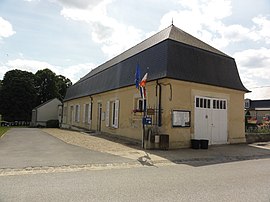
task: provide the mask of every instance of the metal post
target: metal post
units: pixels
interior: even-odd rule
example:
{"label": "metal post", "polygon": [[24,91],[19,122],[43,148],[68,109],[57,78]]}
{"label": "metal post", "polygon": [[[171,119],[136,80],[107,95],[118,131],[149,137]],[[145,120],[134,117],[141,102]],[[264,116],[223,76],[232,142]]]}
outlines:
{"label": "metal post", "polygon": [[146,100],[144,97],[143,102],[143,125],[142,140],[142,148],[144,148],[144,144],[145,132],[145,124],[144,120],[146,117]]}

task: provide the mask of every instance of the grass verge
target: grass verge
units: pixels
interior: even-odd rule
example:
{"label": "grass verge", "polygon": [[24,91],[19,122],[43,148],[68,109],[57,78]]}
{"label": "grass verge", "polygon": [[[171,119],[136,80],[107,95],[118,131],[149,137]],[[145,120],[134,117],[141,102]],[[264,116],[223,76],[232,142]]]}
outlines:
{"label": "grass verge", "polygon": [[0,137],[10,129],[10,127],[0,127]]}

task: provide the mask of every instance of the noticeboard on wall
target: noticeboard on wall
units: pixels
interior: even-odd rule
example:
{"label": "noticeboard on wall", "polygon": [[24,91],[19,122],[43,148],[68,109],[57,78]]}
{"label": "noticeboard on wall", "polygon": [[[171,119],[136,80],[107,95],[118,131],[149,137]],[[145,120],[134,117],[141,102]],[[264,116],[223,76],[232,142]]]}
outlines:
{"label": "noticeboard on wall", "polygon": [[190,115],[191,114],[190,111],[184,110],[173,110],[172,113],[172,127],[190,127],[191,118]]}

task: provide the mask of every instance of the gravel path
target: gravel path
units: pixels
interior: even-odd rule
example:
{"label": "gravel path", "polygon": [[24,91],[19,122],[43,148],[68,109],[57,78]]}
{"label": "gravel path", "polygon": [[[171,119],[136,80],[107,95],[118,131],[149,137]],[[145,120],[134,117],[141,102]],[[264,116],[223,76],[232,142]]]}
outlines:
{"label": "gravel path", "polygon": [[45,132],[55,137],[60,139],[66,143],[75,145],[96,151],[108,153],[116,155],[135,160],[141,159],[144,157],[149,160],[150,159],[156,161],[166,161],[168,160],[159,156],[147,153],[144,151],[136,147],[135,145],[131,146],[127,146],[127,141],[121,140],[117,140],[122,143],[115,142],[108,140],[103,137],[99,137],[97,134],[93,133],[93,135],[81,132],[80,132],[58,129],[44,128],[46,129],[41,129]]}

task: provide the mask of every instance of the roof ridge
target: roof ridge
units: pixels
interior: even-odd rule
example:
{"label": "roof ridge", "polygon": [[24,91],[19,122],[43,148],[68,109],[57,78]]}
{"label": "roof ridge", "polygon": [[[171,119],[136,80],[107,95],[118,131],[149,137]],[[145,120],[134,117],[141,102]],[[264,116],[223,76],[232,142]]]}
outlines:
{"label": "roof ridge", "polygon": [[[113,65],[114,65],[139,53],[140,52],[155,45],[160,42],[169,38],[170,31],[169,33],[166,34],[166,30],[168,32],[168,29],[173,25],[169,25],[171,26],[165,28],[151,36],[145,39],[139,43],[126,50],[118,55],[103,63],[97,67],[91,70],[88,74],[83,77],[77,82],[74,85],[77,83],[79,83],[92,76],[96,74],[105,70]],[[156,37],[157,37],[161,40],[153,40]],[[158,37],[158,35],[165,35],[162,37]],[[151,42],[149,44],[145,46],[145,45],[147,42]],[[125,56],[122,58],[121,60],[121,56]],[[137,50],[133,50],[136,49],[137,47]]]}
{"label": "roof ridge", "polygon": [[[179,28],[172,24],[171,25],[165,28],[135,45],[123,52],[93,69],[87,74],[74,84],[75,85],[109,68],[114,65],[131,57],[157,44],[165,40],[170,39],[191,46],[224,56],[229,57],[231,57],[215,48],[195,37]],[[183,34],[178,34],[181,33]]]}
{"label": "roof ridge", "polygon": [[[172,27],[170,34],[170,39],[175,40],[182,43],[186,44],[190,46],[194,46],[194,47],[202,49],[214,53],[228,57],[230,57],[230,56],[217,49],[205,42],[179,28],[173,25],[171,25]],[[178,35],[179,31],[182,32],[182,35]],[[177,31],[177,32],[175,31],[176,29]],[[189,40],[192,39],[194,40]]]}

